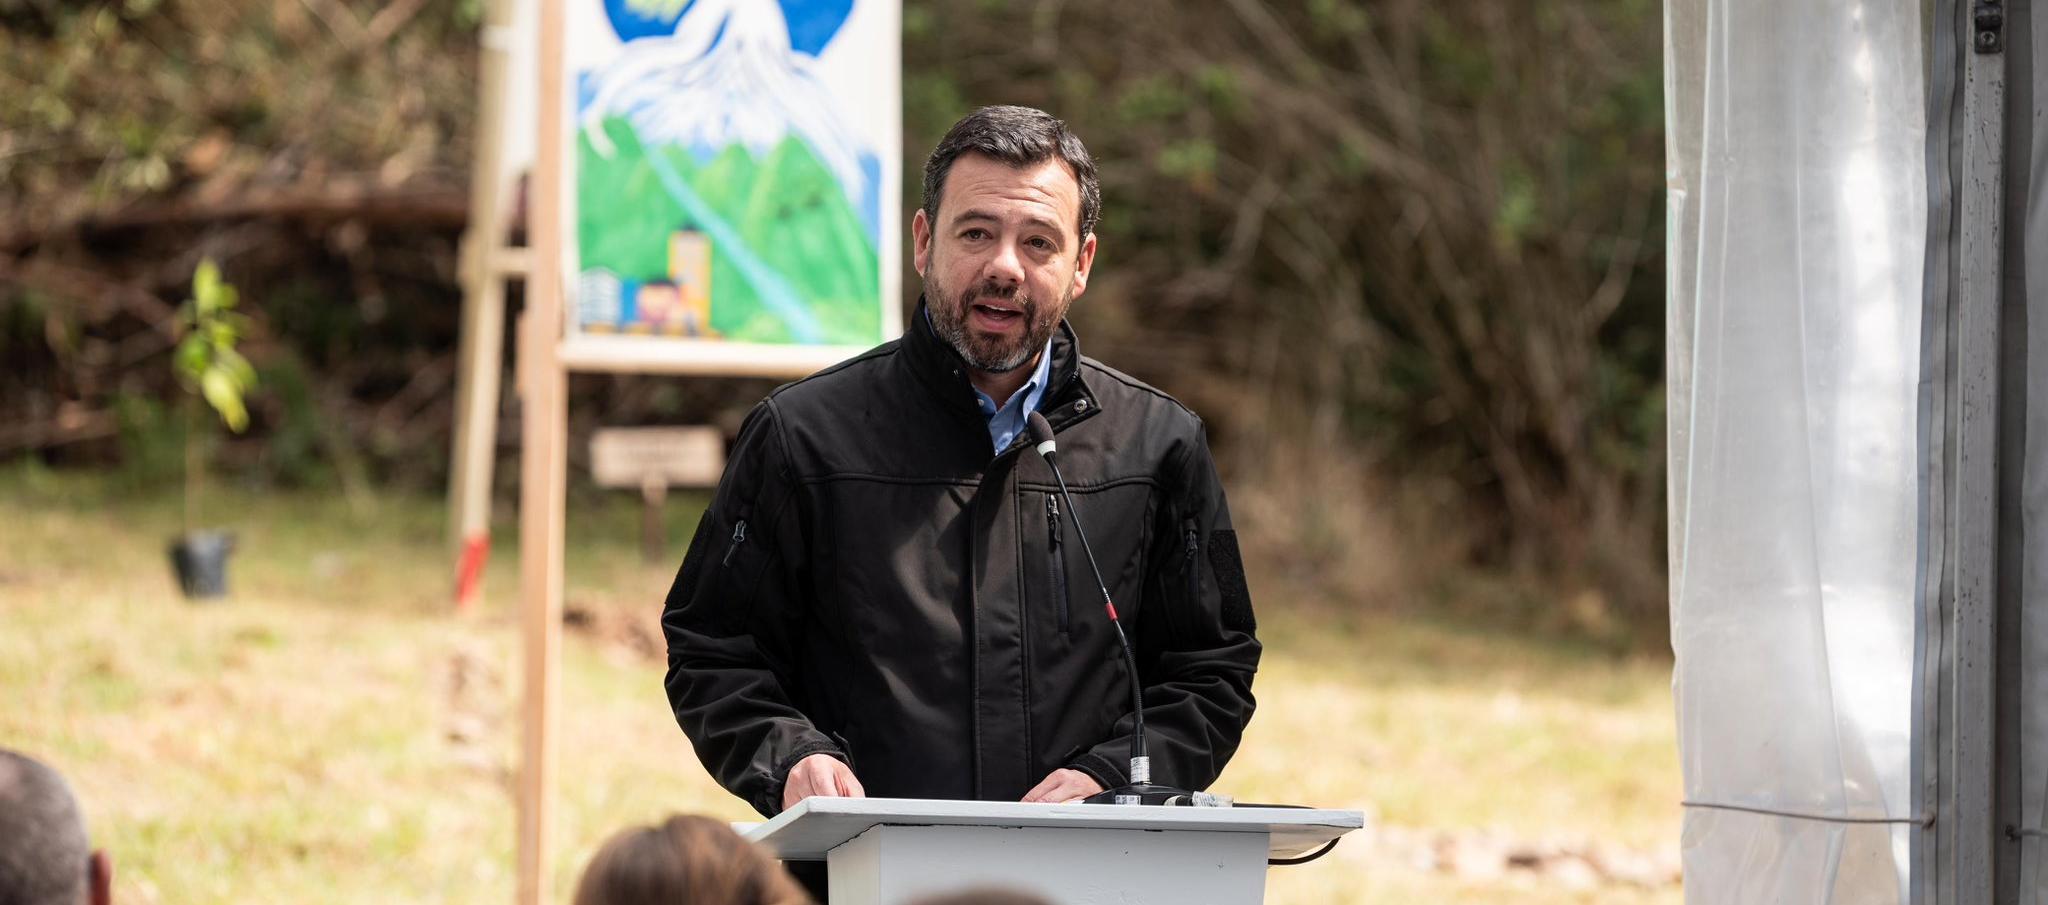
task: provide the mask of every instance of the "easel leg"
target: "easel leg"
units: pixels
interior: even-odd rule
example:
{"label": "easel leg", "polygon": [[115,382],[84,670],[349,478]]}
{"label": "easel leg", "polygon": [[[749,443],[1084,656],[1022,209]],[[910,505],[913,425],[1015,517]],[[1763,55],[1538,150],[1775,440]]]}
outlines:
{"label": "easel leg", "polygon": [[558,355],[563,329],[563,222],[565,118],[562,74],[564,17],[562,0],[541,0],[540,25],[538,141],[529,227],[533,257],[518,359],[522,400],[521,549],[521,598],[526,657],[523,756],[519,793],[517,905],[545,905],[552,888],[554,784],[558,703],[567,463],[566,373]]}
{"label": "easel leg", "polygon": [[[451,534],[457,548],[456,600],[458,612],[473,613],[481,597],[482,567],[489,553],[491,501],[495,459],[505,301],[504,282],[498,274],[484,273],[476,275],[463,312],[455,444],[452,454],[453,473],[450,484]],[[488,253],[472,249],[472,253],[488,258]],[[472,241],[485,237],[472,232]]]}

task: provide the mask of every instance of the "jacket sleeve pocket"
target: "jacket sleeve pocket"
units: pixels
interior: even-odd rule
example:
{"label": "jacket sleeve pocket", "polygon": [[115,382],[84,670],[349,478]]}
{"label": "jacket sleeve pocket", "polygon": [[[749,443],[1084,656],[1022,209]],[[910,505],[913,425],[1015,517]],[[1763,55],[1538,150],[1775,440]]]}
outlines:
{"label": "jacket sleeve pocket", "polygon": [[1221,623],[1228,629],[1248,633],[1255,633],[1257,625],[1251,602],[1247,579],[1235,530],[1225,528],[1212,531],[1207,546],[1207,557],[1210,567],[1216,578]]}

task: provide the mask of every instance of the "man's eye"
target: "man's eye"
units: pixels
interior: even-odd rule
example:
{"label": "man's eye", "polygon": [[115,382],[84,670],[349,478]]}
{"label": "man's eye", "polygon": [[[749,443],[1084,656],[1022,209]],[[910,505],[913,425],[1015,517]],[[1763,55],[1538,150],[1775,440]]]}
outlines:
{"label": "man's eye", "polygon": [[1032,247],[1042,250],[1048,250],[1052,248],[1052,244],[1049,240],[1042,237],[1036,237],[1029,241]]}
{"label": "man's eye", "polygon": [[963,238],[971,240],[978,240],[986,238],[988,234],[984,230],[978,229],[968,229],[961,234]]}

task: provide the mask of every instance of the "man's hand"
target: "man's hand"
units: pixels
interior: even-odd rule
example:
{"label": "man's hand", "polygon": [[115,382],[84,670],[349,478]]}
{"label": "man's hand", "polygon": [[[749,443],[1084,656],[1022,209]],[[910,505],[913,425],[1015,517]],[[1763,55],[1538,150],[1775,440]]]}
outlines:
{"label": "man's hand", "polygon": [[1063,768],[1054,771],[1021,798],[1023,802],[1065,803],[1079,800],[1103,791],[1102,787],[1093,779],[1086,774],[1076,770]]}
{"label": "man's hand", "polygon": [[786,779],[782,807],[785,811],[804,798],[815,796],[865,798],[864,790],[847,764],[829,754],[819,753],[802,758],[790,771]]}

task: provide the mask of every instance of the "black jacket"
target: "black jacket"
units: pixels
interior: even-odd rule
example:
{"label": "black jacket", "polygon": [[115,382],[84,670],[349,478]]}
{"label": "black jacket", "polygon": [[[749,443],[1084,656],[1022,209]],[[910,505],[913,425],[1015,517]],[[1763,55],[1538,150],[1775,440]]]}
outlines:
{"label": "black jacket", "polygon": [[[1108,788],[1127,782],[1131,695],[1117,642],[1047,466],[1022,436],[995,456],[962,361],[918,314],[903,338],[774,392],[749,415],[665,604],[662,622],[670,654],[665,686],[676,716],[711,775],[766,816],[779,811],[786,772],[806,755],[825,751],[848,762],[870,796],[1015,801],[1055,768],[1075,767]],[[1197,790],[1211,784],[1235,750],[1255,705],[1250,688],[1261,650],[1234,533],[1199,418],[1174,399],[1079,354],[1072,330],[1063,323],[1054,343],[1052,377],[1040,408],[1058,433],[1061,466],[1140,662],[1153,781]]]}

